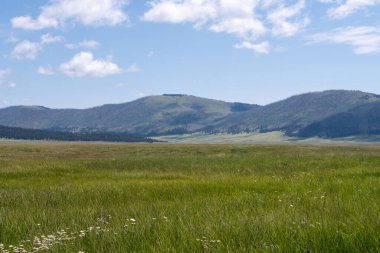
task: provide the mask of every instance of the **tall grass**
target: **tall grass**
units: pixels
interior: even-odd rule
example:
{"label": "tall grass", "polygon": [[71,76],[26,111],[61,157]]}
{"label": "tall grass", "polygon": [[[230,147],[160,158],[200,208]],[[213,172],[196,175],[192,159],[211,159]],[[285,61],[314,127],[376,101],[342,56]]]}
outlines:
{"label": "tall grass", "polygon": [[[45,252],[375,252],[380,252],[380,147],[246,146],[242,145],[149,145],[40,143],[28,144],[0,145],[0,242],[4,245],[0,252],[16,252],[21,249],[13,247],[22,244],[26,252],[40,252],[46,245]],[[49,244],[45,239],[49,234],[52,238]],[[42,245],[38,249],[35,239]]]}

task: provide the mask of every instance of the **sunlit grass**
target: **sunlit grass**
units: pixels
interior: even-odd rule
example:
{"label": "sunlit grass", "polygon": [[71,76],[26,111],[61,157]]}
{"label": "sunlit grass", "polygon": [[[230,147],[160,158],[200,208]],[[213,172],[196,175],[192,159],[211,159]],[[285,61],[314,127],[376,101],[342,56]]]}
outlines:
{"label": "sunlit grass", "polygon": [[20,243],[27,252],[34,252],[36,237],[44,246],[44,238],[66,238],[57,233],[65,232],[70,239],[46,243],[49,252],[380,252],[380,147],[326,147],[215,145],[149,145],[40,143],[30,144],[0,145],[0,244],[0,252],[18,252]]}

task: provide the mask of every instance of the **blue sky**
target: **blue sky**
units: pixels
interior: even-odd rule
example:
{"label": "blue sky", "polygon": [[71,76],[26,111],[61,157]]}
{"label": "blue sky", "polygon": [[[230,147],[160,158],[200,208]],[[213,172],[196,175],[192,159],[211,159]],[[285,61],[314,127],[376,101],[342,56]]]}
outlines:
{"label": "blue sky", "polygon": [[143,96],[167,93],[183,93],[229,101],[265,104],[300,93],[330,89],[361,90],[380,94],[380,0],[335,0],[295,1],[273,0],[158,0],[152,1],[128,0],[2,0],[0,6],[0,108],[15,105],[41,105],[54,108],[85,108],[110,103],[120,103],[130,101]]}

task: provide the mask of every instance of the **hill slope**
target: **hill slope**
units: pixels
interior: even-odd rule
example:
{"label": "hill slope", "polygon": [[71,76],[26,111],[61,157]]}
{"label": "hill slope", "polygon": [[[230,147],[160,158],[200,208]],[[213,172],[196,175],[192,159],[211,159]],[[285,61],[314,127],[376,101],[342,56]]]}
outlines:
{"label": "hill slope", "polygon": [[24,106],[12,107],[0,110],[0,124],[8,126],[17,127],[39,129],[49,129],[76,132],[127,132],[132,134],[147,135],[166,134],[192,132],[211,124],[229,114],[248,110],[259,106],[237,103],[231,103],[192,96],[180,95],[164,95],[147,97],[128,103],[113,105],[107,105],[83,110],[65,109],[60,109],[56,110],[43,107],[26,107]]}
{"label": "hill slope", "polygon": [[315,122],[303,128],[299,132],[299,136],[304,137],[310,137],[315,136],[327,138],[332,138],[352,136],[365,135],[380,135],[380,102],[376,102],[378,103],[373,103],[362,105],[346,112],[336,114],[321,121]]}
{"label": "hill slope", "polygon": [[295,96],[289,98],[266,106],[260,107],[244,112],[233,114],[226,117],[217,123],[213,129],[218,132],[260,131],[265,132],[277,130],[285,131],[289,133],[293,133],[306,126],[314,122],[322,120],[336,114],[350,110],[358,106],[379,101],[380,101],[380,96],[373,94],[356,91],[334,90],[330,91],[318,92],[304,94]]}
{"label": "hill slope", "polygon": [[[337,136],[337,129],[347,126],[339,136],[343,136],[342,133],[372,133],[376,124],[371,121],[373,117],[377,117],[377,105],[380,101],[380,96],[374,94],[357,91],[334,90],[310,93],[294,96],[284,100],[264,106],[260,106],[240,103],[229,103],[221,101],[184,95],[173,95],[151,96],[127,103],[102,106],[83,110],[67,109],[51,109],[37,106],[31,107],[22,106],[0,109],[0,125],[15,127],[82,133],[100,133],[109,132],[148,136],[178,134],[199,132],[214,133],[267,132],[278,130],[283,131],[290,135],[300,134],[310,136],[314,134],[318,136]],[[349,126],[356,129],[349,130]]]}

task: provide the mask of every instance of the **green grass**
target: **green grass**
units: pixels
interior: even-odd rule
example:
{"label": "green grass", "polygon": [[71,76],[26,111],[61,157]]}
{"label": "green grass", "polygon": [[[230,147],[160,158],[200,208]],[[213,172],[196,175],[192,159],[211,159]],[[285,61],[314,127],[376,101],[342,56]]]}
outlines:
{"label": "green grass", "polygon": [[199,133],[179,135],[156,136],[154,139],[170,143],[181,144],[259,144],[276,145],[281,144],[316,145],[370,145],[374,144],[375,145],[380,142],[380,135],[372,135],[354,136],[330,139],[316,137],[308,138],[304,138],[287,136],[284,132],[278,131],[272,131],[274,132],[258,133],[225,134],[207,134]]}
{"label": "green grass", "polygon": [[177,135],[159,136],[154,138],[154,139],[170,143],[185,144],[265,144],[282,144],[294,142],[296,138],[289,137],[280,131],[273,131],[275,132],[261,133],[252,133],[230,134],[209,134],[197,133],[191,134]]}
{"label": "green grass", "polygon": [[[264,252],[380,252],[380,147],[255,146],[249,145],[155,145],[94,144],[26,143],[0,145],[0,242],[5,246],[22,244],[30,252],[29,246],[35,237],[55,235],[57,244],[49,245],[49,252]],[[71,239],[56,233],[64,229]],[[83,237],[78,236],[83,229]]]}

